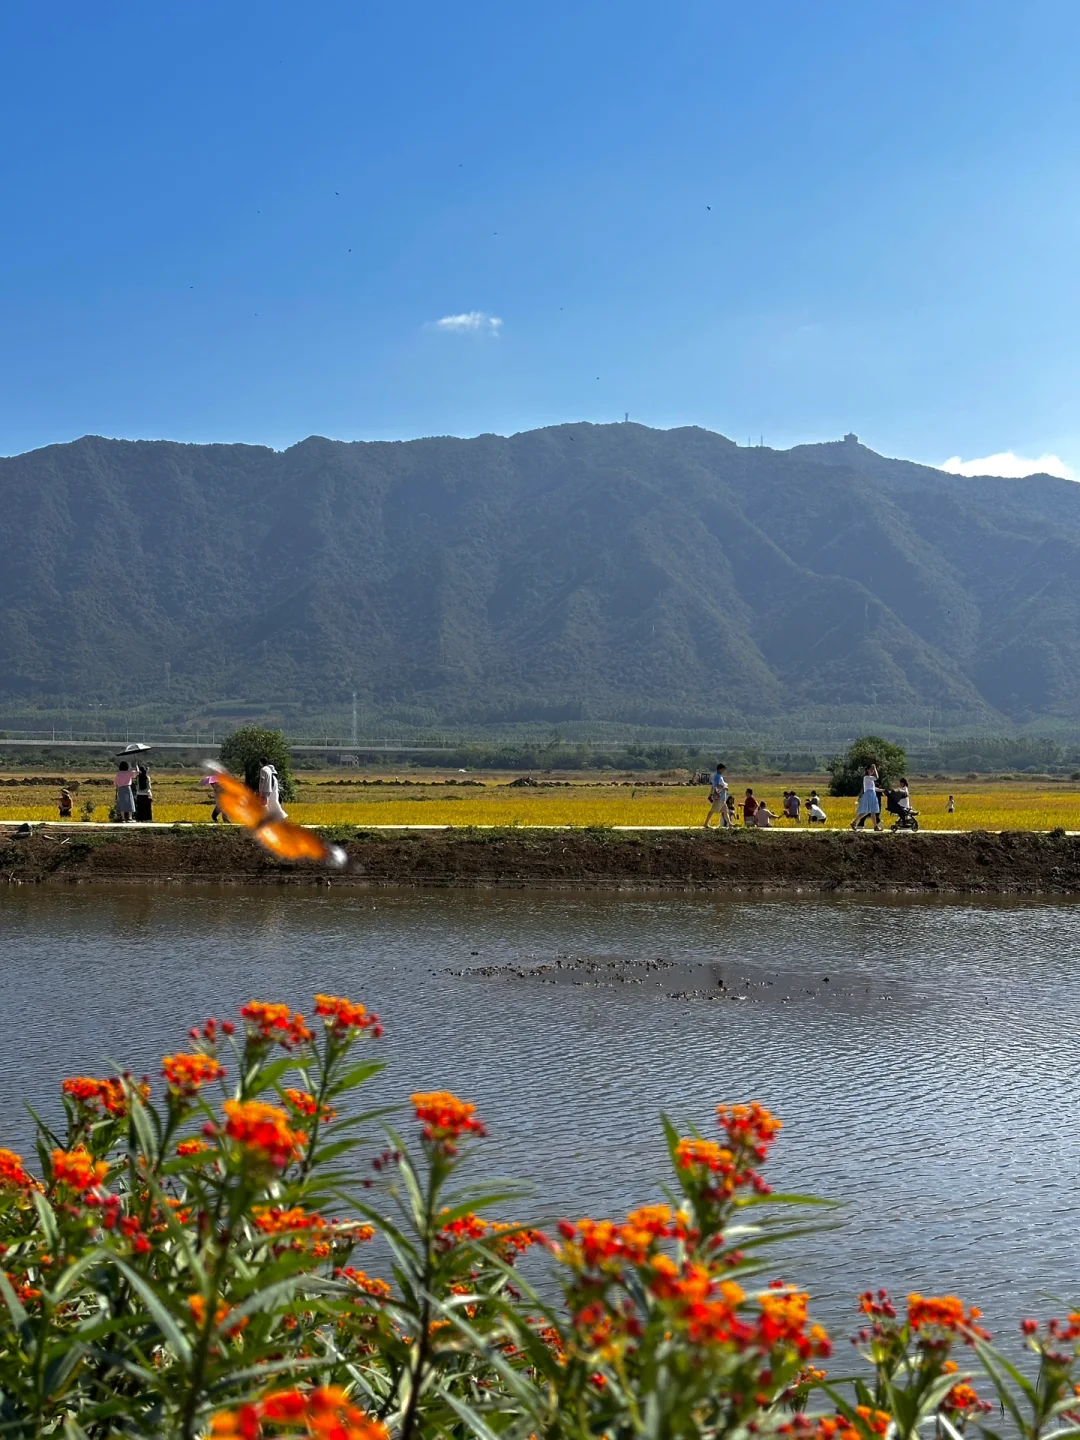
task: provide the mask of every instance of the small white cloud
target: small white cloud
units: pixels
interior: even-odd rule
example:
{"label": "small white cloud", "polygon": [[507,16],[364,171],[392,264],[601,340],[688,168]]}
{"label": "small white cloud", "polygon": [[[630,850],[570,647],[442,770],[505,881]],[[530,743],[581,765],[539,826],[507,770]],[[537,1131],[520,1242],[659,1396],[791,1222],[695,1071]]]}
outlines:
{"label": "small white cloud", "polygon": [[433,322],[433,328],[450,333],[480,332],[482,331],[497,336],[503,324],[502,318],[479,311],[473,311],[460,314],[445,316]]}
{"label": "small white cloud", "polygon": [[972,477],[987,476],[1009,478],[1021,478],[1038,474],[1043,474],[1071,480],[1078,478],[1074,470],[1055,454],[1044,454],[1037,458],[1026,458],[1008,451],[966,461],[959,456],[952,457],[938,467],[948,473]]}

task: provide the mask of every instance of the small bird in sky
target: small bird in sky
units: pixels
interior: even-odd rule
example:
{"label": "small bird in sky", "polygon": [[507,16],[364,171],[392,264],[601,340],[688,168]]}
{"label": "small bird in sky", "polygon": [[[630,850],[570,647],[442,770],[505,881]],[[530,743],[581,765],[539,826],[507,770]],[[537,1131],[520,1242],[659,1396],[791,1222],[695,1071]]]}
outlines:
{"label": "small bird in sky", "polygon": [[707,205],[707,210],[711,211],[711,205]]}

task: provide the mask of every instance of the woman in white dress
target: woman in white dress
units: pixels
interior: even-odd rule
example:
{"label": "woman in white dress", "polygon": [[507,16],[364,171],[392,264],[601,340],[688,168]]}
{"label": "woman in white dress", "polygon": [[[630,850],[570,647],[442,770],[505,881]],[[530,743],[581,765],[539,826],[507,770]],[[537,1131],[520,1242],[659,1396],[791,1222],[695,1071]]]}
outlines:
{"label": "woman in white dress", "polygon": [[288,817],[280,802],[279,781],[276,769],[270,761],[264,758],[261,763],[259,772],[258,791],[270,820],[283,820]]}
{"label": "woman in white dress", "polygon": [[860,795],[856,816],[850,827],[853,831],[862,828],[868,819],[873,818],[875,830],[880,831],[882,829],[880,817],[880,804],[878,796],[878,774],[876,763],[872,761],[865,767],[862,791]]}

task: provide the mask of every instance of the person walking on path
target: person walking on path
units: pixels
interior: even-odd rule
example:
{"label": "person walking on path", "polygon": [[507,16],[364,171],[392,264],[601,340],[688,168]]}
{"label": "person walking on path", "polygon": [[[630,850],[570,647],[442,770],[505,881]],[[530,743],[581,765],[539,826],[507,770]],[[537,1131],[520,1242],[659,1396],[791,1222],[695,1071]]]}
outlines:
{"label": "person walking on path", "polygon": [[712,778],[710,794],[710,808],[705,819],[703,828],[709,829],[711,817],[715,814],[719,816],[719,828],[730,828],[731,822],[728,809],[728,786],[725,776],[725,767],[722,762],[718,762]]}
{"label": "person walking on path", "polygon": [[850,827],[854,831],[863,827],[868,819],[873,818],[875,831],[882,830],[880,815],[880,802],[878,794],[878,772],[875,761],[871,761],[865,768],[856,816]]}
{"label": "person walking on path", "polygon": [[207,787],[210,791],[213,803],[211,821],[216,824],[224,817],[220,805],[216,780],[216,776],[211,774],[203,777],[200,781],[200,785]]}
{"label": "person walking on path", "polygon": [[115,792],[114,809],[117,821],[121,823],[135,822],[135,808],[132,787],[136,772],[131,768],[127,760],[121,760],[114,781]]}
{"label": "person walking on path", "polygon": [[264,757],[260,766],[258,784],[258,792],[263,801],[267,815],[273,820],[284,820],[288,816],[280,804],[279,781],[276,769],[270,761]]}
{"label": "person walking on path", "polygon": [[153,796],[151,783],[147,768],[140,764],[137,768],[134,784],[135,818],[137,822],[153,822],[153,812],[152,808]]}

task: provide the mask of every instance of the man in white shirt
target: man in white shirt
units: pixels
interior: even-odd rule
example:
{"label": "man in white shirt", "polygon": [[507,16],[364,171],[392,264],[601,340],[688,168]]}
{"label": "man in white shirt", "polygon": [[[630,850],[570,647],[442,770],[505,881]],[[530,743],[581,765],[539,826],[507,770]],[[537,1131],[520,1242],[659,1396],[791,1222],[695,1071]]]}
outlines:
{"label": "man in white shirt", "polygon": [[716,813],[720,818],[720,828],[731,828],[732,823],[728,808],[728,786],[725,775],[725,765],[719,761],[712,778],[710,794],[710,808],[705,820],[703,828],[709,829],[712,816]]}

